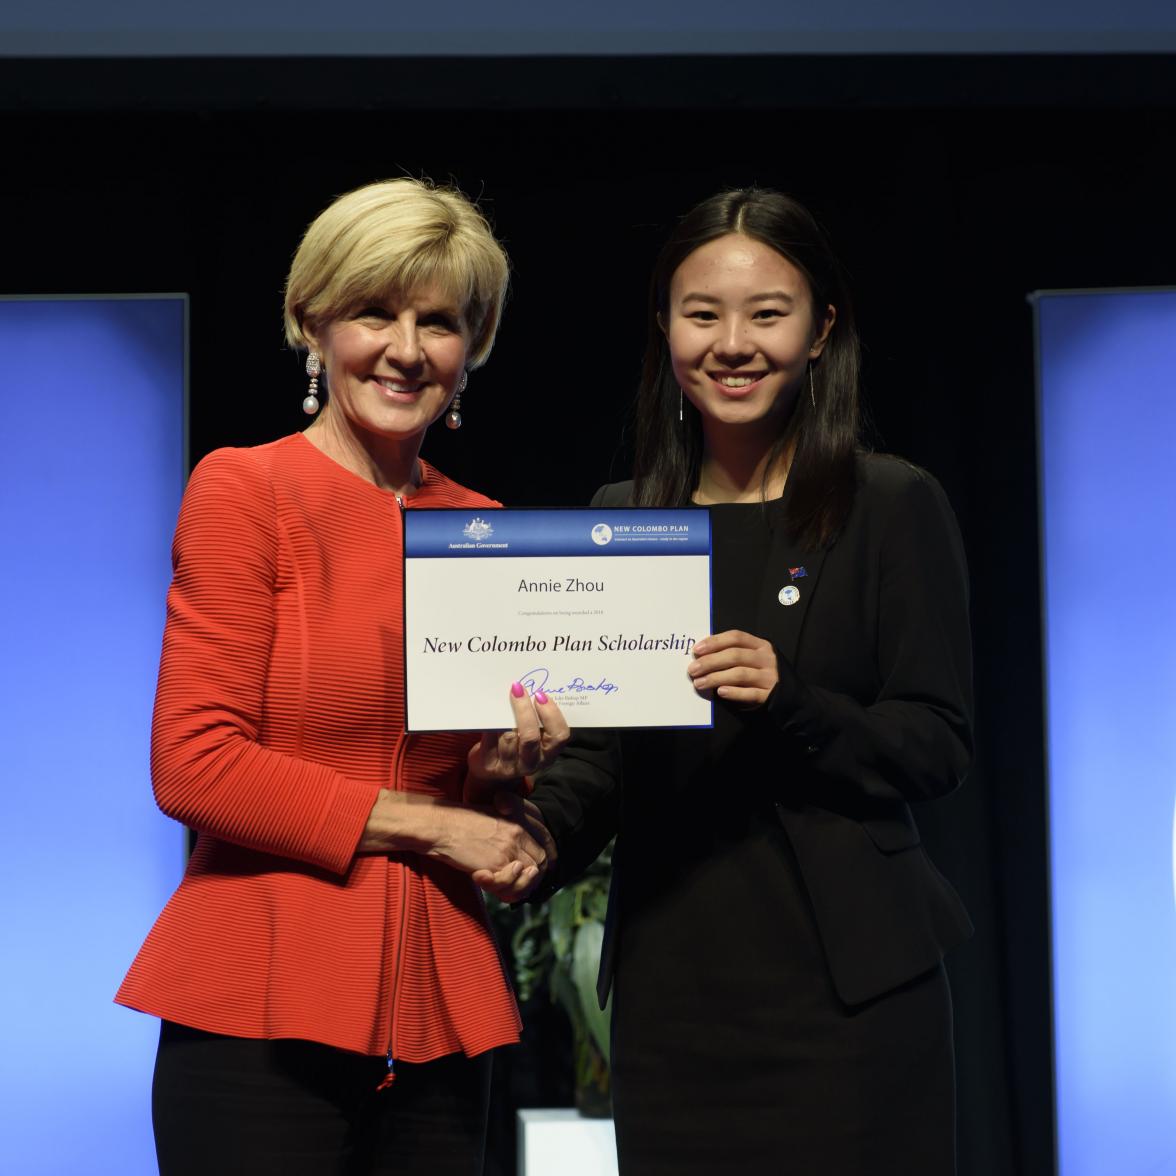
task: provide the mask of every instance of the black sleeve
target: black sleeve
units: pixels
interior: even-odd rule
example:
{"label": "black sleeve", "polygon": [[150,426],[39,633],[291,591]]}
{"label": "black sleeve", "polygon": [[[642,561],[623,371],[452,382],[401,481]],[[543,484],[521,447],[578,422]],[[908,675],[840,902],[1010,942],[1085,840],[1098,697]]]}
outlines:
{"label": "black sleeve", "polygon": [[930,799],[955,789],[966,774],[972,751],[971,652],[966,562],[957,523],[941,487],[929,474],[912,469],[895,492],[881,543],[878,574],[877,662],[880,690],[873,704],[864,705],[845,694],[806,683],[778,652],[780,680],[766,706],[770,720],[795,743],[819,779],[848,794],[885,801]]}
{"label": "black sleeve", "polygon": [[557,862],[534,901],[539,901],[561,886],[575,880],[595,859],[616,833],[619,819],[621,772],[619,739],[613,731],[590,729],[576,732],[555,761],[536,776],[532,797],[557,845]]}
{"label": "black sleeve", "polygon": [[[573,732],[569,742],[550,766],[537,774],[532,798],[557,844],[558,860],[532,901],[540,901],[561,886],[572,881],[590,865],[618,831],[621,779],[620,738],[611,730],[587,729]],[[599,508],[609,497],[615,497],[619,487],[602,486],[593,496],[590,505]]]}

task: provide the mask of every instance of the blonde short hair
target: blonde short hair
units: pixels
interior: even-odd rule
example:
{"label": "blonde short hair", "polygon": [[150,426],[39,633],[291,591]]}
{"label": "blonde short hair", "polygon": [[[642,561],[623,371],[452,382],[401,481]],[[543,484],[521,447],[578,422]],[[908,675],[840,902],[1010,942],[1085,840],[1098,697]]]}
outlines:
{"label": "blonde short hair", "polygon": [[480,210],[457,189],[435,186],[431,181],[401,178],[366,185],[337,198],[310,224],[294,256],[286,284],[284,310],[286,339],[292,348],[309,348],[303,326],[317,332],[323,325],[371,303],[382,303],[392,294],[435,285],[460,306],[470,338],[467,367],[476,368],[487,360],[498,328],[509,279],[509,262]]}

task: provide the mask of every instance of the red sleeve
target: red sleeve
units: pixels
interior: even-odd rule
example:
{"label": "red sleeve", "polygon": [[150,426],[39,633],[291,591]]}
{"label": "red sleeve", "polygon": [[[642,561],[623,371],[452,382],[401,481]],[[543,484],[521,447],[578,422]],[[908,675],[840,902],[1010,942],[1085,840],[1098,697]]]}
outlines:
{"label": "red sleeve", "polygon": [[257,458],[245,450],[220,450],[204,459],[193,473],[183,500],[173,547],[173,568],[152,732],[152,778],[156,801],[164,812],[192,828],[241,845],[343,872],[349,865],[379,789],[350,780],[328,767],[271,750],[258,743],[265,683],[274,629],[274,595],[278,562],[278,533],[271,481]]}

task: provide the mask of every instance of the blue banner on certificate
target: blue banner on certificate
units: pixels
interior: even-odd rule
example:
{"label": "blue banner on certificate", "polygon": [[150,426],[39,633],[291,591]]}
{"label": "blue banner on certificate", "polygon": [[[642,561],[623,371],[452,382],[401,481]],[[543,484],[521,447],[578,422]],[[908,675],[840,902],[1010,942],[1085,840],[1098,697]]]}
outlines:
{"label": "blue banner on certificate", "polygon": [[710,513],[700,509],[586,509],[570,510],[410,510],[405,513],[405,613],[407,725],[409,731],[505,729],[514,725],[509,699],[510,684],[520,681],[531,695],[542,690],[557,701],[572,727],[706,727],[712,725],[712,704],[696,692],[686,672],[694,642],[711,632]]}

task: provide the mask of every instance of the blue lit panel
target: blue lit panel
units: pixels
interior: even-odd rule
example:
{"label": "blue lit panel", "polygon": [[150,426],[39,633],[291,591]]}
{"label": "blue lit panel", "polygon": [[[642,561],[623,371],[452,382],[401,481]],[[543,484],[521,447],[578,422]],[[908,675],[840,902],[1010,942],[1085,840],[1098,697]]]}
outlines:
{"label": "blue lit panel", "polygon": [[148,776],[148,733],[170,567],[168,551],[184,477],[185,300],[179,296],[145,299],[0,300],[0,354],[3,358],[5,449],[0,468],[5,613],[0,700],[4,819],[0,823],[0,920],[5,938],[0,983],[4,1025],[0,1064],[0,1172],[29,1176],[155,1173],[148,1092],[158,1022],[113,1005],[115,987],[182,870],[183,833],[154,808]]}
{"label": "blue lit panel", "polygon": [[1117,1176],[1176,1173],[1176,533],[1176,290],[1040,295],[1037,304],[1053,931],[1054,1027],[1060,1176]]}

